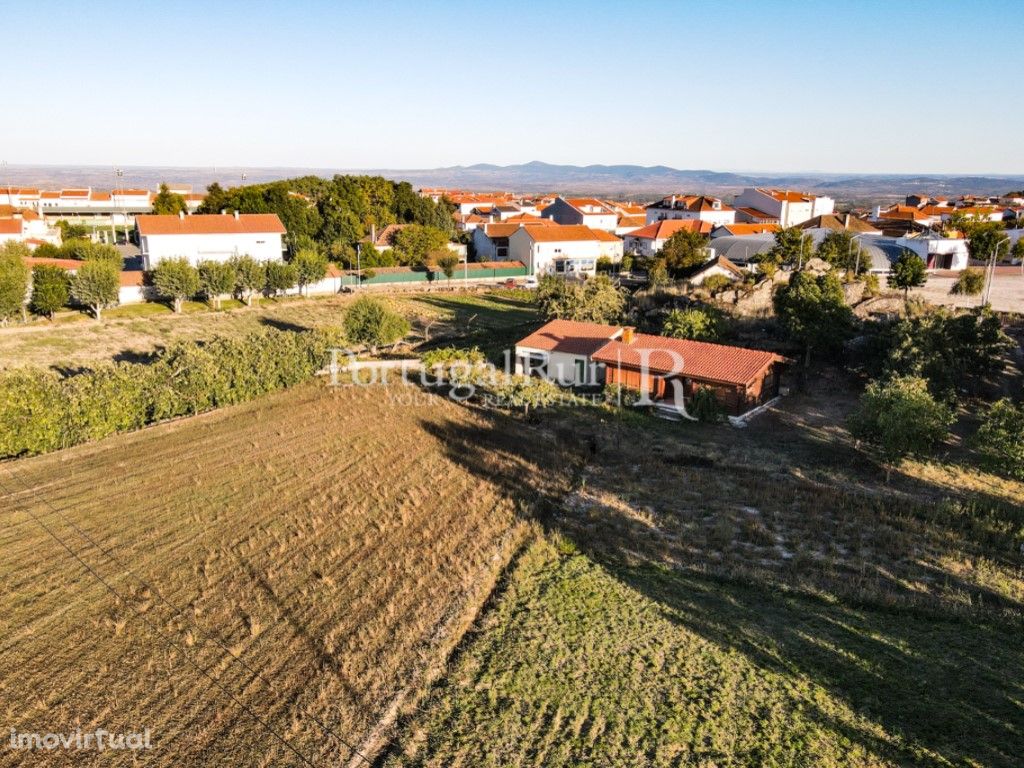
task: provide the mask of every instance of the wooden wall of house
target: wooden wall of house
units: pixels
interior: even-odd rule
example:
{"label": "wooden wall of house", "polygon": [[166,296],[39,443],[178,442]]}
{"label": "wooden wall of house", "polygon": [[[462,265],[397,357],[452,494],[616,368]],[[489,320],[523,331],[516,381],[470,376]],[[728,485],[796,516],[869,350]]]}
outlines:
{"label": "wooden wall of house", "polygon": [[[700,386],[706,387],[711,389],[726,412],[732,415],[739,415],[765,402],[778,394],[779,384],[778,366],[774,365],[767,368],[763,377],[754,380],[749,387],[712,382],[695,378],[685,378],[684,395],[688,400]],[[618,384],[632,389],[649,392],[651,397],[655,399],[672,395],[672,387],[659,377],[651,376],[644,377],[640,370],[609,365],[606,369],[605,378],[606,384]]]}

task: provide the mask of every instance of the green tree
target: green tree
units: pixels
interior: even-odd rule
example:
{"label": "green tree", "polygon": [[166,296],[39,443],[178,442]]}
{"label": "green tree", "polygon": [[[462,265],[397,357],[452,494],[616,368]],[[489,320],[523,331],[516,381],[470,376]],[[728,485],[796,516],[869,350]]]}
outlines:
{"label": "green tree", "polygon": [[982,270],[974,268],[969,268],[962,271],[950,291],[951,294],[973,296],[980,295],[984,287],[985,281],[985,276]]}
{"label": "green tree", "polygon": [[248,306],[252,305],[254,296],[265,288],[267,280],[266,269],[265,265],[247,254],[243,254],[232,257],[229,262],[235,275],[235,291],[241,296]]}
{"label": "green tree", "polygon": [[221,306],[221,299],[223,295],[231,293],[235,288],[237,279],[233,263],[213,260],[203,260],[197,266],[200,291],[205,295],[215,310],[219,310]]}
{"label": "green tree", "polygon": [[809,365],[812,350],[834,351],[849,337],[853,324],[853,315],[846,303],[842,286],[837,275],[831,271],[825,274],[816,276],[805,271],[796,271],[788,283],[777,287],[773,297],[774,309],[780,321],[790,336],[802,344],[805,350],[805,366]]}
{"label": "green tree", "polygon": [[435,227],[412,224],[398,231],[394,236],[393,247],[397,260],[401,265],[412,266],[423,266],[427,261],[430,253],[447,247],[449,239],[448,233]]}
{"label": "green tree", "polygon": [[797,226],[777,230],[774,236],[775,241],[771,249],[757,258],[759,262],[768,262],[773,264],[777,267],[781,266],[800,269],[813,253],[813,238]]}
{"label": "green tree", "polygon": [[722,330],[722,318],[721,313],[710,307],[691,307],[683,310],[673,309],[666,317],[663,325],[662,334],[674,338],[704,341],[716,341],[720,338]]}
{"label": "green tree", "polygon": [[271,296],[276,296],[294,287],[297,283],[297,270],[294,264],[278,261],[267,261],[265,269],[266,280],[264,288],[266,293]]}
{"label": "green tree", "polygon": [[857,439],[866,443],[875,451],[886,468],[886,481],[888,482],[892,468],[906,457],[927,455],[935,445],[944,439],[953,420],[953,414],[949,408],[933,398],[924,379],[909,377],[899,377],[884,381],[872,381],[861,398],[858,410],[849,419],[850,432]]}
{"label": "green tree", "polygon": [[517,375],[509,375],[501,377],[490,386],[490,391],[497,404],[507,407],[523,408],[524,415],[528,415],[531,408],[539,408],[546,407],[555,403],[563,396],[562,390],[553,382],[541,377]]}
{"label": "green tree", "polygon": [[909,300],[909,289],[924,285],[927,279],[925,263],[917,254],[904,248],[893,265],[888,280],[889,286],[904,290],[905,301]]}
{"label": "green tree", "polygon": [[669,273],[664,260],[659,258],[654,260],[647,269],[648,277],[648,286],[652,289],[657,289],[667,285],[670,281]]}
{"label": "green tree", "polygon": [[989,406],[983,414],[981,425],[973,440],[973,445],[980,455],[983,465],[990,470],[1020,480],[1024,480],[1024,404],[1014,405],[1009,399],[1002,399]]}
{"label": "green tree", "polygon": [[410,332],[410,325],[405,318],[389,309],[379,300],[363,296],[351,304],[344,318],[344,328],[346,337],[350,342],[367,346],[375,354],[378,347],[390,345],[401,339]]}
{"label": "green tree", "polygon": [[720,274],[713,274],[706,277],[700,285],[704,289],[712,296],[714,296],[732,287],[734,282],[724,275]]}
{"label": "green tree", "polygon": [[61,238],[62,242],[70,240],[87,240],[90,234],[88,226],[76,224],[63,220],[57,222],[57,225],[61,232]]}
{"label": "green tree", "polygon": [[167,215],[177,215],[180,213],[187,213],[188,209],[187,202],[183,196],[171,192],[166,184],[161,184],[158,193],[154,198],[152,209],[154,214]]}
{"label": "green tree", "polygon": [[957,314],[944,309],[934,309],[914,314],[894,322],[882,324],[870,339],[864,372],[873,377],[908,376],[927,379],[932,395],[951,402],[956,399],[959,389],[976,390],[979,384],[1005,367],[1005,355],[1014,345],[1002,331],[999,317],[986,308]]}
{"label": "green tree", "polygon": [[868,260],[862,252],[860,244],[855,240],[855,236],[847,230],[829,232],[822,240],[817,249],[816,256],[834,267],[843,271],[852,272],[856,270],[863,270],[869,266]]}
{"label": "green tree", "polygon": [[970,257],[975,260],[987,263],[994,255],[997,262],[1006,258],[1010,252],[1010,242],[1002,222],[982,221],[975,221],[967,225],[966,233],[968,238],[967,244]]}
{"label": "green tree", "polygon": [[118,302],[120,282],[120,271],[117,265],[107,260],[87,260],[78,268],[72,281],[71,292],[74,299],[91,310],[96,320],[101,320],[102,310]]}
{"label": "green tree", "polygon": [[633,268],[634,262],[634,257],[630,254],[624,254],[620,263],[620,271],[624,273],[629,274]]}
{"label": "green tree", "polygon": [[621,319],[625,306],[625,293],[606,276],[600,275],[581,283],[571,282],[552,276],[545,276],[540,280],[536,294],[536,299],[543,315],[548,319],[562,319],[595,323],[612,323]]}
{"label": "green tree", "polygon": [[89,240],[79,239],[73,239],[64,242],[59,250],[58,258],[77,260],[102,260],[112,262],[121,270],[123,258],[120,252],[113,245],[101,243],[95,243]]}
{"label": "green tree", "polygon": [[184,301],[199,293],[200,283],[198,271],[189,262],[185,257],[162,259],[151,272],[152,283],[158,293],[171,300],[173,310],[176,314],[181,313]]}
{"label": "green tree", "polygon": [[316,249],[306,248],[298,251],[292,259],[291,264],[295,270],[296,281],[304,295],[308,296],[308,286],[323,279],[327,273],[328,267],[328,259]]}
{"label": "green tree", "polygon": [[434,256],[434,261],[445,275],[450,288],[451,281],[460,262],[458,255],[449,249],[445,248]]}
{"label": "green tree", "polygon": [[31,310],[35,313],[52,319],[55,312],[68,304],[70,298],[71,278],[68,271],[60,267],[46,264],[34,266],[32,273],[32,291],[30,305]]}
{"label": "green tree", "polygon": [[25,315],[25,304],[28,291],[30,274],[24,258],[31,253],[27,246],[19,242],[7,241],[0,248],[0,326],[6,326],[12,317]]}
{"label": "green tree", "polygon": [[687,230],[679,230],[667,240],[658,255],[663,260],[668,271],[676,276],[707,261],[710,253],[707,238],[699,233]]}
{"label": "green tree", "polygon": [[1024,237],[1020,237],[1014,244],[1011,250],[1011,254],[1014,259],[1020,262],[1023,270],[1024,270]]}

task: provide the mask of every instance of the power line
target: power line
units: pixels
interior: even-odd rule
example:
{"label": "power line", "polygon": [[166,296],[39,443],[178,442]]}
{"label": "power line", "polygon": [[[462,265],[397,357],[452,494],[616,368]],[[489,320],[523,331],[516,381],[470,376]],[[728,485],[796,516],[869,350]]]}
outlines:
{"label": "power line", "polygon": [[[168,637],[112,586],[74,550],[65,542],[37,515],[23,504],[22,509],[52,538],[79,562],[96,580],[139,618],[161,639],[168,645],[181,653],[186,662],[220,689],[228,698],[257,722],[276,739],[311,768],[317,768],[314,763],[227,689],[221,682],[191,658],[181,646]],[[10,489],[0,481],[0,487],[10,495]],[[8,468],[8,473],[13,475]]]}
{"label": "power line", "polygon": [[[7,473],[13,478],[28,492],[58,515],[87,541],[138,581],[142,586],[150,591],[174,612],[174,616],[180,616],[186,619],[198,632],[201,638],[212,642],[275,692],[279,691],[275,683],[250,665],[235,653],[217,633],[207,633],[179,607],[166,598],[157,588],[146,581],[109,550],[105,548],[51,502],[33,489],[7,466]],[[333,737],[350,751],[368,764],[372,764],[371,760],[352,744],[333,730],[313,713],[306,714],[327,734]]]}

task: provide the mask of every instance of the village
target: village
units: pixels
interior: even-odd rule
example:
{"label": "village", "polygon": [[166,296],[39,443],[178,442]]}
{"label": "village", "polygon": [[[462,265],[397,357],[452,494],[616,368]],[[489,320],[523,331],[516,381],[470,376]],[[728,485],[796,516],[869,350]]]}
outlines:
{"label": "village", "polygon": [[1024,749],[1024,158],[1012,130],[1024,117],[1010,68],[1023,29],[1016,9],[994,1],[705,3],[519,2],[65,3],[5,7],[10,103],[0,138],[0,768],[1018,768]]}

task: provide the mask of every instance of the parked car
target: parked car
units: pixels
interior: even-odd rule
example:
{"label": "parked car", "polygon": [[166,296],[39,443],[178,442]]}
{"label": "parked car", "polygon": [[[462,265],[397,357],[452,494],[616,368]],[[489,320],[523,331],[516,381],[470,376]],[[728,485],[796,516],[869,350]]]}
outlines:
{"label": "parked car", "polygon": [[537,288],[539,284],[538,279],[534,276],[528,276],[523,283],[523,288],[533,289]]}

